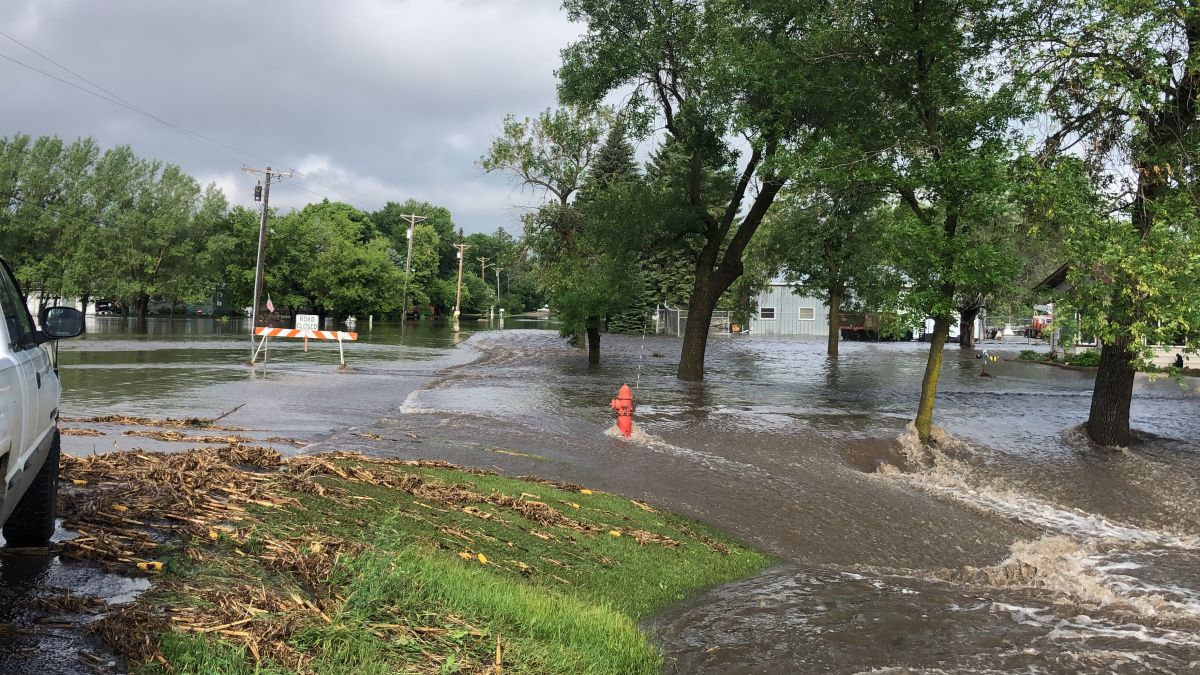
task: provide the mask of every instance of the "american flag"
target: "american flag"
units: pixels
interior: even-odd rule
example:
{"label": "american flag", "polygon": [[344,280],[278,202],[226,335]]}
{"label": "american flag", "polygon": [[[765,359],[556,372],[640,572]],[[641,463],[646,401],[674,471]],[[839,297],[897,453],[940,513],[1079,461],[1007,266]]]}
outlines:
{"label": "american flag", "polygon": [[268,311],[273,313],[275,310],[273,303],[269,294],[266,303],[266,308]]}

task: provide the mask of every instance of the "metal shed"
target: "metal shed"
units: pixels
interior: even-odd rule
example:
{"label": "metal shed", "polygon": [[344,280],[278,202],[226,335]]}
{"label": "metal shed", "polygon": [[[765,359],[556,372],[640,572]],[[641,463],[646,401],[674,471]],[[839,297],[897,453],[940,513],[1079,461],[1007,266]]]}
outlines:
{"label": "metal shed", "polygon": [[793,292],[791,285],[780,281],[774,281],[757,297],[758,309],[757,316],[751,318],[749,326],[753,334],[805,336],[828,336],[828,310],[824,301],[818,298],[798,295]]}

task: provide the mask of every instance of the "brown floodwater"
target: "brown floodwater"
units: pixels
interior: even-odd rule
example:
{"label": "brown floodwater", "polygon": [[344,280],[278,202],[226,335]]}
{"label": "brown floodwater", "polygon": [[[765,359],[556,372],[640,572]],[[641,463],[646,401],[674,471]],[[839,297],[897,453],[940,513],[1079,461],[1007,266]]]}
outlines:
{"label": "brown floodwater", "polygon": [[[937,450],[921,448],[909,431],[928,345],[844,343],[841,359],[830,362],[820,341],[725,337],[712,340],[704,383],[681,383],[673,377],[679,343],[671,338],[604,338],[605,363],[594,369],[550,333],[482,333],[467,343],[482,352],[480,360],[443,370],[435,381],[410,395],[397,416],[384,425],[431,436],[417,446],[389,448],[394,452],[559,477],[649,500],[705,521],[780,558],[777,566],[761,576],[712,590],[648,619],[675,672],[958,672],[1039,673],[1200,671],[1200,416],[1200,382],[1138,377],[1132,421],[1147,439],[1128,451],[1093,451],[1078,432],[1090,402],[1091,373],[1006,360],[988,367],[994,378],[981,378],[975,352],[947,349],[935,421],[945,430]],[[637,385],[637,433],[629,441],[614,435],[607,403],[623,380]],[[1024,344],[988,345],[1013,359]],[[518,448],[539,458],[497,454],[495,448]]]}
{"label": "brown floodwater", "polygon": [[[829,362],[819,341],[719,336],[710,341],[707,380],[684,384],[673,378],[680,343],[674,338],[604,336],[602,366],[591,368],[551,330],[498,330],[472,323],[456,336],[443,326],[422,325],[400,342],[394,326],[377,325],[348,350],[350,372],[336,371],[336,347],[282,344],[270,351],[266,368],[246,369],[247,338],[211,322],[141,326],[115,322],[63,347],[64,415],[207,416],[242,406],[225,420],[262,439],[285,436],[311,443],[303,451],[343,448],[393,456],[424,457],[568,480],[650,501],[706,522],[777,557],[779,563],[760,576],[709,590],[644,622],[663,647],[672,673],[921,672],[1200,672],[1200,381],[1138,378],[1132,418],[1144,441],[1122,452],[1090,450],[1077,428],[1087,416],[1092,374],[1006,360],[988,366],[993,378],[980,378],[974,353],[948,348],[935,420],[945,434],[935,451],[914,444],[906,427],[913,414],[928,345],[845,343],[840,360]],[[636,435],[628,440],[614,435],[607,404],[623,381],[637,387]],[[69,452],[93,452],[115,447],[171,447],[86,424],[107,435],[64,439]],[[988,345],[1011,359],[1025,344]]]}

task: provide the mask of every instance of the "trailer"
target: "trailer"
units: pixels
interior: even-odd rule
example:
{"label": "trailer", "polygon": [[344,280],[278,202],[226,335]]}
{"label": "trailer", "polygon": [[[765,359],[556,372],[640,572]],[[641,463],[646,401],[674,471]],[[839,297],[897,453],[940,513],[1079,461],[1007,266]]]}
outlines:
{"label": "trailer", "polygon": [[895,314],[867,312],[868,313],[842,313],[839,323],[839,332],[842,339],[848,341],[910,341],[915,337],[912,329],[897,330],[898,318]]}

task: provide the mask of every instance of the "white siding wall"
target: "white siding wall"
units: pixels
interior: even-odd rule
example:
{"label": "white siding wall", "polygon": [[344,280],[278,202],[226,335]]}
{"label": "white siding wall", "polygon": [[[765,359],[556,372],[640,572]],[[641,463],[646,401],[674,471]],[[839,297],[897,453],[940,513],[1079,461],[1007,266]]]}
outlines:
{"label": "white siding wall", "polygon": [[[793,293],[790,286],[783,284],[773,284],[758,296],[759,315],[750,319],[750,327],[753,334],[768,335],[813,336],[827,336],[828,330],[827,307],[823,301],[816,298],[799,296]],[[769,319],[764,317],[764,309],[774,310],[774,319]]]}

